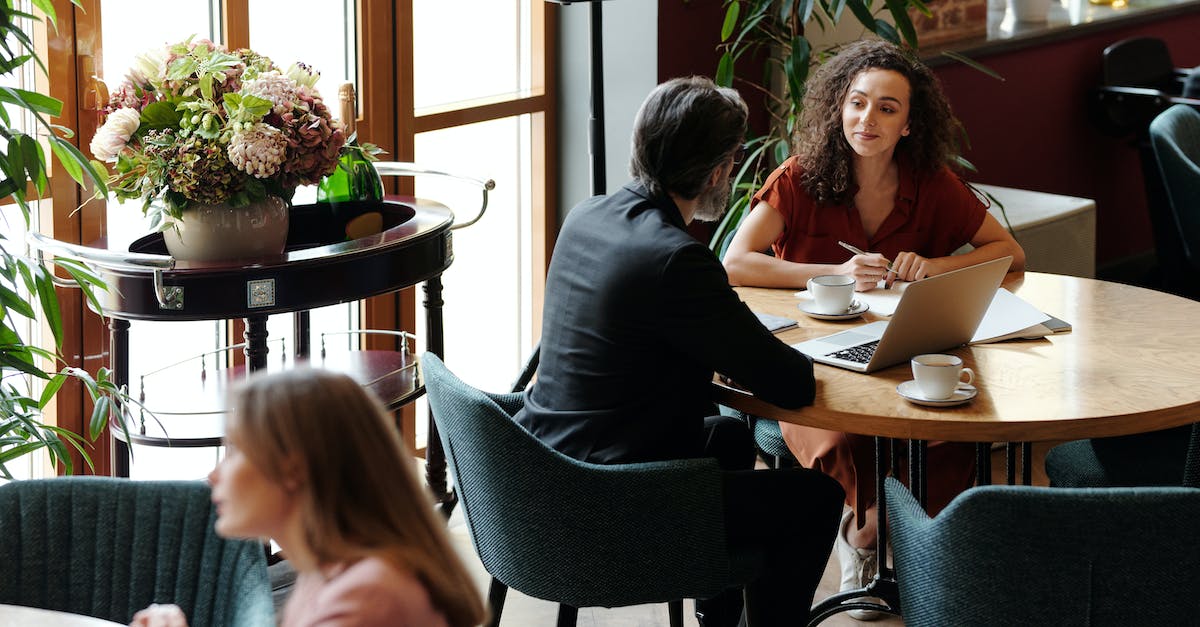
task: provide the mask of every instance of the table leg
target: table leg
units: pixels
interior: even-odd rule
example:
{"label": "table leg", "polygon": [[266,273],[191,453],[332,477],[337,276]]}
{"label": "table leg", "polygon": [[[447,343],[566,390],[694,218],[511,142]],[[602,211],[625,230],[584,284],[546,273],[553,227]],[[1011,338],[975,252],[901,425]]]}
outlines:
{"label": "table leg", "polygon": [[[442,513],[449,518],[458,498],[448,490],[446,460],[432,411],[428,411],[428,439],[426,449],[426,481],[435,498],[441,505]],[[442,359],[444,351],[442,283],[440,277],[433,277],[424,283],[426,322],[427,349]]]}
{"label": "table leg", "polygon": [[1008,442],[1005,447],[1006,454],[1005,458],[1006,462],[1006,481],[1008,485],[1016,485],[1016,468],[1018,449],[1018,443]]}
{"label": "table leg", "polygon": [[268,333],[267,328],[267,315],[256,315],[245,317],[245,330],[243,335],[246,342],[244,352],[248,370],[252,372],[266,368],[269,349],[267,342]]}
{"label": "table leg", "polygon": [[[877,575],[864,589],[839,592],[820,601],[810,610],[807,625],[811,627],[817,625],[835,614],[854,609],[870,609],[899,615],[901,607],[895,572],[887,563],[887,515],[885,501],[885,478],[889,473],[897,475],[895,442],[891,439],[877,436],[873,439],[875,443],[875,482],[878,506],[877,547],[879,558]],[[861,597],[878,597],[884,604],[864,601]],[[888,450],[885,461],[885,445]],[[913,464],[910,457],[910,472]]]}
{"label": "table leg", "polygon": [[991,484],[991,442],[985,443],[976,443],[976,485],[982,486]]}
{"label": "table leg", "polygon": [[1029,442],[1024,442],[1021,444],[1022,466],[1022,475],[1023,485],[1032,485],[1032,444]]}
{"label": "table leg", "polygon": [[[128,386],[129,378],[129,335],[130,321],[117,318],[109,318],[110,338],[110,367],[114,384],[120,388]],[[115,425],[110,423],[111,461],[111,471],[113,476],[126,478],[130,477],[130,454],[129,445],[113,435],[113,429],[120,429],[123,425]],[[123,415],[120,420],[125,421]]]}
{"label": "table leg", "polygon": [[306,359],[310,354],[310,314],[308,310],[302,310],[293,313],[294,352],[296,360]]}

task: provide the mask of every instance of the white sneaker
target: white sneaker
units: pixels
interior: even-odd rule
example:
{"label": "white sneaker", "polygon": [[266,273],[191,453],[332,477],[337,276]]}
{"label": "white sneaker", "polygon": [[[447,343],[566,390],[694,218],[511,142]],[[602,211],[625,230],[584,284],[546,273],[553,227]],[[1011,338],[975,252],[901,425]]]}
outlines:
{"label": "white sneaker", "polygon": [[[853,510],[847,508],[842,517],[838,534],[835,543],[841,569],[840,592],[864,588],[873,580],[878,570],[878,550],[856,548],[849,544],[847,537],[848,528],[853,517]],[[883,613],[873,610],[853,609],[846,612],[853,618],[863,621],[871,621],[879,619]],[[882,599],[863,596],[861,600],[882,604]]]}

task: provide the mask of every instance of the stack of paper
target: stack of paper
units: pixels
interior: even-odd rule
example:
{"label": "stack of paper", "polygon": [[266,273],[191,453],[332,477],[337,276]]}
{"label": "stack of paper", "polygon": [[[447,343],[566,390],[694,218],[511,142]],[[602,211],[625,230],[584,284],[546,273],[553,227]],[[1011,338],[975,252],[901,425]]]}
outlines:
{"label": "stack of paper", "polygon": [[984,317],[970,343],[975,344],[993,342],[1017,338],[1032,338],[1041,337],[1054,332],[1041,323],[1049,321],[1051,317],[1004,288],[999,287]]}

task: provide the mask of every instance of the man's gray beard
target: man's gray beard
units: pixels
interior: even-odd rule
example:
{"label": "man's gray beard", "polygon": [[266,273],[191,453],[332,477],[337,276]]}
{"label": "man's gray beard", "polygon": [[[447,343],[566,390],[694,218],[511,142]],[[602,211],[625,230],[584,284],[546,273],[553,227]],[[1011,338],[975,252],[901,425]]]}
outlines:
{"label": "man's gray beard", "polygon": [[731,194],[729,177],[724,177],[720,183],[712,188],[703,192],[698,199],[697,207],[692,219],[704,221],[714,222],[720,219],[728,207]]}

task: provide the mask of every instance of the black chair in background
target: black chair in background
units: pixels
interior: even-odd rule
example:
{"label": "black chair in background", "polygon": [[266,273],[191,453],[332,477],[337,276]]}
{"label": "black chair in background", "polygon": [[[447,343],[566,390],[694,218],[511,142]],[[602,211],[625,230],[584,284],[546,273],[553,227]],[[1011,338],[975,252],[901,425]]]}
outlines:
{"label": "black chair in background", "polygon": [[1149,124],[1161,113],[1176,103],[1200,108],[1200,75],[1193,76],[1192,69],[1175,67],[1164,41],[1158,38],[1140,37],[1118,41],[1103,51],[1103,84],[1096,89],[1091,112],[1092,119],[1101,130],[1113,136],[1132,136],[1141,164],[1148,209],[1154,240],[1159,276],[1150,281],[1152,287],[1194,298],[1200,298],[1200,281],[1182,269],[1183,246],[1172,224],[1167,197],[1159,173],[1158,165],[1150,145]]}

